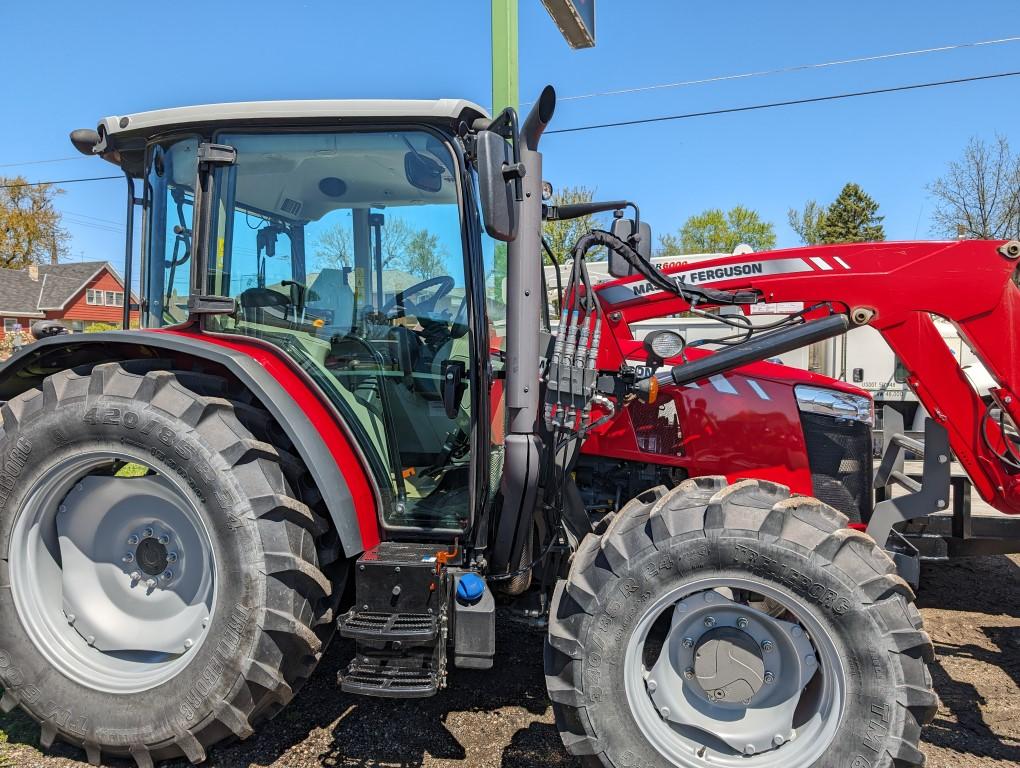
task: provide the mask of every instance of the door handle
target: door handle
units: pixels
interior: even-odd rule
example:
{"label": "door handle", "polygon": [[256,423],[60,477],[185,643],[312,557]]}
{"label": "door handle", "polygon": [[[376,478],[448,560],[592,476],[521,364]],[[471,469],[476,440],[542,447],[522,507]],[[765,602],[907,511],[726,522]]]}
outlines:
{"label": "door handle", "polygon": [[466,367],[463,361],[453,360],[445,360],[442,366],[443,381],[442,386],[442,398],[446,414],[451,420],[456,418],[464,391]]}

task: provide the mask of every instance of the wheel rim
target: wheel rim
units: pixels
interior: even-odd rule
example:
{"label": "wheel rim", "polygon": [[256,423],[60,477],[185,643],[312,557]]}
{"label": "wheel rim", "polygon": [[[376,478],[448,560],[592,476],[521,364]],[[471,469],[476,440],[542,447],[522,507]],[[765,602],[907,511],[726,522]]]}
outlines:
{"label": "wheel rim", "polygon": [[[31,487],[12,529],[9,564],[12,594],[21,622],[39,652],[62,674],[92,689],[121,694],[148,690],[177,675],[193,659],[207,632],[216,597],[216,560],[211,538],[200,513],[179,478],[162,474],[142,456],[125,451],[92,453],[61,459]],[[141,465],[146,473],[135,477],[114,476],[111,470],[125,463]]]}
{"label": "wheel rim", "polygon": [[625,689],[632,714],[650,744],[675,766],[702,768],[706,765],[763,768],[797,768],[813,764],[829,747],[845,710],[846,689],[843,665],[832,636],[799,598],[765,583],[737,576],[696,580],[675,589],[658,599],[638,622],[627,645],[624,662]]}

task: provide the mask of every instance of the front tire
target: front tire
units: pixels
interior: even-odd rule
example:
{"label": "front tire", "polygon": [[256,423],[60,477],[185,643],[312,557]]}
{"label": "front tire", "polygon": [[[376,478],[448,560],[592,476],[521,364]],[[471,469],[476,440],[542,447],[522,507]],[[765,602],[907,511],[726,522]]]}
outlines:
{"label": "front tire", "polygon": [[897,767],[924,765],[918,746],[921,727],[934,716],[937,704],[926,665],[934,653],[907,584],[897,576],[892,562],[869,537],[846,527],[847,517],[812,498],[791,497],[786,487],[750,479],[728,486],[723,478],[704,477],[647,492],[623,508],[602,536],[589,535],[575,553],[568,578],[557,586],[552,605],[544,671],[558,726],[569,753],[582,756],[585,765],[618,768],[744,766],[748,768]]}
{"label": "front tire", "polygon": [[40,724],[44,748],[58,738],[84,749],[90,762],[99,765],[104,756],[132,756],[140,768],[150,768],[154,761],[184,756],[195,764],[204,760],[208,748],[224,740],[249,737],[255,725],[284,707],[317,666],[333,615],[334,587],[320,569],[317,545],[327,533],[324,521],[295,497],[276,448],[255,438],[238,418],[231,401],[196,394],[169,370],[132,374],[119,364],[103,364],[84,376],[65,370],[3,406],[0,439],[0,677],[3,712],[20,706]]}

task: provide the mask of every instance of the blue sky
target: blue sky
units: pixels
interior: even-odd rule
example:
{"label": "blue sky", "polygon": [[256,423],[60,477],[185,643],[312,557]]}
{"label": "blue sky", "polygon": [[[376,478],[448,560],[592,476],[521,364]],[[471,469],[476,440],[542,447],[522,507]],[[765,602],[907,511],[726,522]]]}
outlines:
{"label": "blue sky", "polygon": [[[101,6],[67,2],[5,4],[0,26],[7,62],[22,62],[5,77],[0,126],[0,175],[24,174],[32,181],[108,174],[113,167],[87,157],[42,165],[4,165],[73,156],[66,134],[75,127],[92,127],[101,116],[190,103],[282,98],[461,97],[489,104],[489,3],[484,0],[366,2],[317,0],[280,2],[222,0],[212,12],[204,2],[153,4],[110,0]],[[1005,134],[1020,150],[1018,78],[1002,80],[750,113],[550,136],[545,141],[545,177],[556,185],[587,184],[605,199],[633,198],[657,233],[676,229],[687,216],[709,207],[750,206],[775,223],[781,247],[798,244],[785,213],[812,198],[829,202],[847,181],[857,181],[880,202],[889,238],[928,237],[931,206],[924,187],[959,155],[969,136]],[[734,0],[714,3],[658,0],[598,0],[598,47],[574,52],[563,42],[539,0],[520,0],[521,99],[527,101],[549,82],[564,96],[1020,35],[1020,5],[1014,0],[991,0],[963,5],[952,0],[861,0],[851,3]],[[561,102],[553,127],[565,127],[792,99],[1020,69],[1020,42],[631,95]],[[73,258],[121,260],[124,185],[121,180],[68,185],[58,207],[69,213]]]}

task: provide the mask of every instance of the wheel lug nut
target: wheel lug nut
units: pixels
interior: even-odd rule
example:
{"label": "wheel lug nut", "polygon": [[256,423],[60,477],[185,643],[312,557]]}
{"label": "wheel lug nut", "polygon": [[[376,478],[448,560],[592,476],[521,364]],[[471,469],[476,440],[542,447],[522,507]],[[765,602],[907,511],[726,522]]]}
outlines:
{"label": "wheel lug nut", "polygon": [[165,545],[169,543],[170,539],[168,535],[164,534],[163,534],[158,539],[161,544]]}
{"label": "wheel lug nut", "polygon": [[721,689],[716,689],[713,693],[714,698],[719,699],[721,699],[725,697],[725,692]]}
{"label": "wheel lug nut", "polygon": [[142,575],[138,571],[134,571],[130,574],[130,578],[133,584],[139,582]]}
{"label": "wheel lug nut", "polygon": [[95,638],[93,635],[89,635],[86,639],[89,646],[93,646],[95,642]]}
{"label": "wheel lug nut", "polygon": [[130,564],[130,563],[134,562],[134,554],[130,553],[126,553],[122,559],[124,563]]}
{"label": "wheel lug nut", "polygon": [[131,535],[127,540],[128,544],[133,546],[139,544],[139,537],[136,535]]}
{"label": "wheel lug nut", "polygon": [[178,556],[176,552],[171,552],[167,554],[167,561],[170,563],[174,563],[178,561]]}
{"label": "wheel lug nut", "polygon": [[767,671],[764,675],[764,682],[767,684],[772,684],[775,680],[775,675],[771,672]]}
{"label": "wheel lug nut", "polygon": [[190,650],[193,646],[194,645],[193,641],[189,638],[184,640],[184,645],[186,650]]}
{"label": "wheel lug nut", "polygon": [[784,737],[778,734],[773,737],[772,741],[773,745],[777,747],[782,745],[785,741]]}
{"label": "wheel lug nut", "polygon": [[695,677],[695,673],[694,669],[689,667],[684,672],[684,677],[687,679],[692,679]]}
{"label": "wheel lug nut", "polygon": [[695,644],[693,639],[689,637],[685,637],[682,641],[683,647],[688,648],[692,648]]}
{"label": "wheel lug nut", "polygon": [[174,575],[173,571],[169,570],[168,570],[163,573],[163,578],[168,581],[173,579]]}
{"label": "wheel lug nut", "polygon": [[774,644],[771,640],[766,640],[761,643],[761,647],[764,652],[768,653],[774,651]]}
{"label": "wheel lug nut", "polygon": [[713,627],[716,623],[716,618],[709,616],[704,619],[704,625],[707,627]]}
{"label": "wheel lug nut", "polygon": [[755,754],[756,750],[753,744],[747,744],[744,748],[744,754],[749,756]]}
{"label": "wheel lug nut", "polygon": [[736,622],[736,626],[741,629],[746,628],[748,624],[748,620],[744,617],[739,617]]}
{"label": "wheel lug nut", "polygon": [[650,693],[654,693],[657,688],[657,684],[655,680],[647,680],[647,689]]}
{"label": "wheel lug nut", "polygon": [[146,528],[143,533],[143,534],[145,538],[149,538],[153,536],[153,529],[151,528]]}
{"label": "wheel lug nut", "polygon": [[153,590],[157,586],[157,582],[154,578],[150,578],[146,580],[145,585],[148,590]]}
{"label": "wheel lug nut", "polygon": [[73,625],[76,620],[76,615],[72,613],[71,614],[67,614],[66,617],[68,623]]}
{"label": "wheel lug nut", "polygon": [[660,710],[660,714],[663,719],[667,719],[670,715],[670,711],[668,707],[662,707]]}

